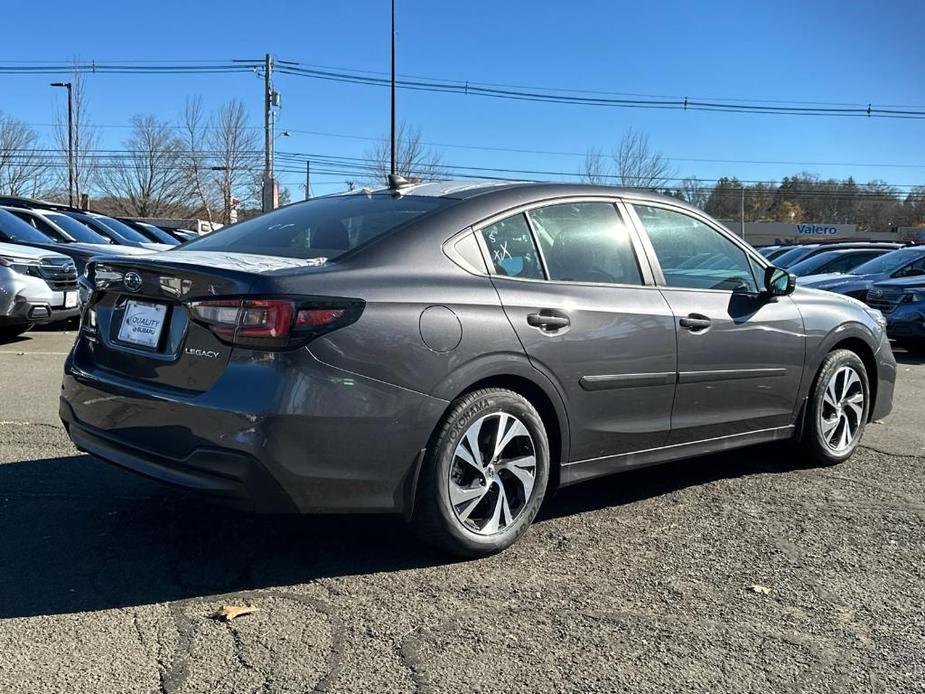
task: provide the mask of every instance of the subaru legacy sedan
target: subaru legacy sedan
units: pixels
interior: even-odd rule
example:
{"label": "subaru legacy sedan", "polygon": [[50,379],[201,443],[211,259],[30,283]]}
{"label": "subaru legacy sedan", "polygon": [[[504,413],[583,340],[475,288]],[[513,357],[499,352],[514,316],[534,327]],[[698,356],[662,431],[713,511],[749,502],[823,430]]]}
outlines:
{"label": "subaru legacy sedan", "polygon": [[400,512],[423,539],[460,556],[480,556],[503,550],[524,534],[545,498],[557,488],[632,468],[771,441],[794,441],[805,460],[836,464],[855,452],[867,422],[890,412],[896,366],[879,312],[840,295],[795,287],[795,276],[774,267],[715,220],[675,199],[606,187],[559,184],[468,183],[398,186],[313,199],[230,226],[168,253],[145,257],[95,259],[87,267],[92,291],[77,342],[66,361],[60,415],[76,447],[124,468],[264,512]]}

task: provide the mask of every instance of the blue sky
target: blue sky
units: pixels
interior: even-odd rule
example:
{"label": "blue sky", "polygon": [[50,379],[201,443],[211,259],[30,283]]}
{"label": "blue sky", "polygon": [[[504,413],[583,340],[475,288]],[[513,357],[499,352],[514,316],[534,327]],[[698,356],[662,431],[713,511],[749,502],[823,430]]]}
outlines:
{"label": "blue sky", "polygon": [[[744,2],[552,2],[548,0],[455,3],[399,0],[398,67],[399,74],[497,83],[675,96],[902,105],[925,108],[925,2],[908,0],[874,3],[821,0]],[[748,180],[775,180],[804,169],[826,176],[883,179],[896,184],[925,184],[925,120],[857,119],[622,109],[518,102],[468,96],[399,91],[399,116],[420,129],[429,143],[581,153],[592,147],[612,148],[629,127],[648,132],[652,144],[673,160],[677,174],[712,179],[726,174]],[[152,4],[95,0],[80,8],[70,1],[48,0],[40,5],[7,2],[3,12],[6,28],[0,48],[0,60],[198,60],[261,57],[265,53],[310,64],[376,71],[388,70],[388,1],[356,0],[350,3],[165,0]],[[360,157],[388,127],[388,90],[280,75],[275,84],[284,97],[279,127],[294,134],[277,142],[279,150]],[[187,95],[201,95],[208,106],[238,96],[249,106],[252,126],[261,126],[262,84],[254,75],[214,76],[87,76],[89,115],[100,127],[104,147],[119,147],[133,113],[150,113],[175,120]],[[0,111],[29,122],[50,136],[53,111],[62,104],[62,91],[48,88],[49,76],[0,76]],[[577,172],[584,157],[439,147],[447,164]],[[343,176],[314,177],[316,194],[343,188]],[[708,163],[696,159],[807,162],[803,164]],[[298,198],[302,175],[288,172],[280,177]]]}

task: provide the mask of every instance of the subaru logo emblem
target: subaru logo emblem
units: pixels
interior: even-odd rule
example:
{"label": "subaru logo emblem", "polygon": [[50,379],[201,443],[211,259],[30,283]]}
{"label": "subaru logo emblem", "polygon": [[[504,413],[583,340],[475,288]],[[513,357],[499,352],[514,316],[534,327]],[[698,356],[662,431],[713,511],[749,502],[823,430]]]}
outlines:
{"label": "subaru logo emblem", "polygon": [[142,285],[142,278],[137,272],[131,271],[126,273],[123,278],[123,283],[126,289],[133,292],[139,291]]}

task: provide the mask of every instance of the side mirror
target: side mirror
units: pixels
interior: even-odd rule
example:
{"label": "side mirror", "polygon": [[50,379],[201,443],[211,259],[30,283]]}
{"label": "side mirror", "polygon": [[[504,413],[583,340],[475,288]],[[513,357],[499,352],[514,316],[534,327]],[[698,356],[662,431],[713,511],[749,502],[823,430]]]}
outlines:
{"label": "side mirror", "polygon": [[766,291],[773,296],[782,296],[791,294],[795,290],[796,284],[796,276],[783,269],[772,266],[768,266],[765,271],[764,282]]}

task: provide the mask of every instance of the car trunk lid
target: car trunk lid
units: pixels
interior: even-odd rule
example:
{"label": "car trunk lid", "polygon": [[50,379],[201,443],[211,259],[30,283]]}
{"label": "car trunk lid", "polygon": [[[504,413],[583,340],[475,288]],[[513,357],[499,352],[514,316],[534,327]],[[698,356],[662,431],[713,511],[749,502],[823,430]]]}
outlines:
{"label": "car trunk lid", "polygon": [[111,375],[194,393],[206,391],[217,381],[228,364],[233,348],[207,327],[193,319],[189,302],[248,295],[256,281],[267,272],[313,266],[313,261],[239,254],[198,252],[171,252],[149,256],[123,257],[114,256],[97,259],[89,265],[88,276],[95,288],[75,351],[75,367],[87,371],[100,370]]}

